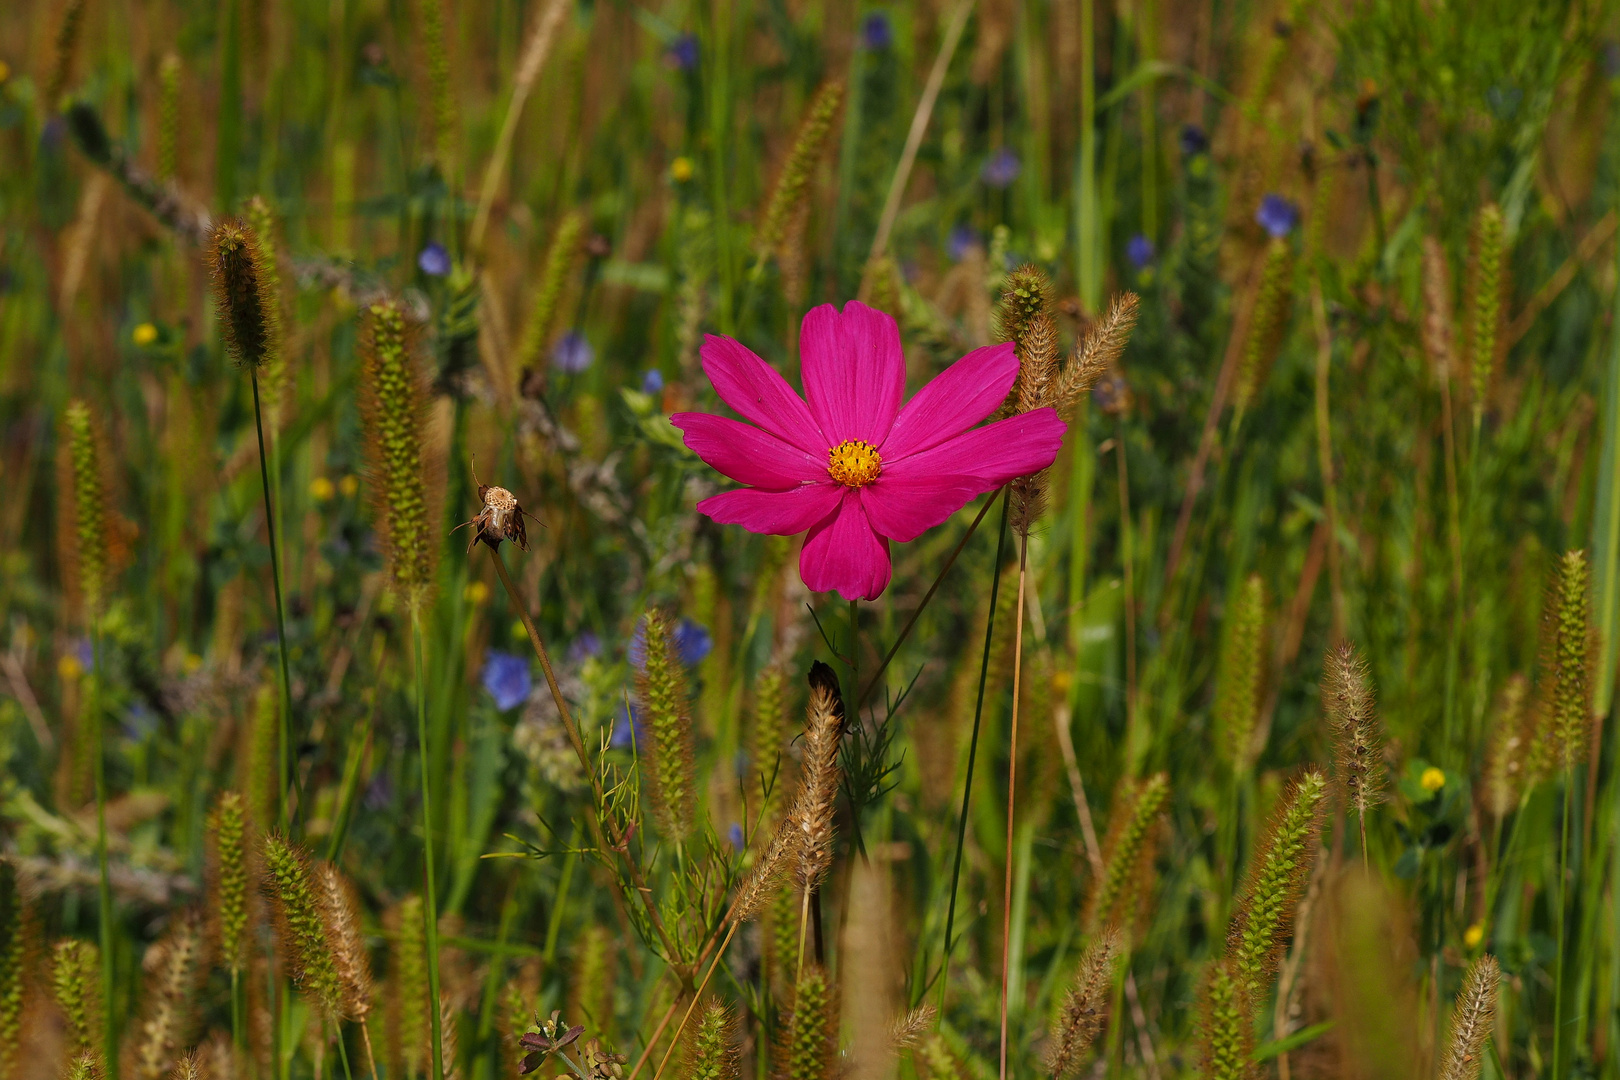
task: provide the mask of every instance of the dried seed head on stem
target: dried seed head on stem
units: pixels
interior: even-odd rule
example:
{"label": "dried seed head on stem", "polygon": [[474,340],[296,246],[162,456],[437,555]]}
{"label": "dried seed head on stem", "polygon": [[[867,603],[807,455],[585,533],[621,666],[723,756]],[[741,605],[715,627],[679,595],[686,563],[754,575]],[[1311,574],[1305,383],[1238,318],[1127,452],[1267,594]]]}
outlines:
{"label": "dried seed head on stem", "polygon": [[149,973],[141,1010],[142,1016],[137,1032],[135,1061],[137,1075],[144,1080],[162,1080],[174,1065],[182,1047],[188,1045],[195,1004],[193,999],[199,976],[202,972],[202,937],[197,919],[192,913],[184,913],[163,939],[151,946],[144,965]]}
{"label": "dried seed head on stem", "polygon": [[369,956],[361,930],[358,905],[353,886],[331,862],[322,862],[314,869],[320,914],[329,951],[336,973],[340,1017],[364,1024],[373,1007],[373,987]]}
{"label": "dried seed head on stem", "polygon": [[1087,1052],[1105,1025],[1115,970],[1121,955],[1121,933],[1110,926],[1097,935],[1083,953],[1060,1010],[1047,1054],[1047,1069],[1055,1080],[1075,1074],[1084,1063]]}
{"label": "dried seed head on stem", "polygon": [[1373,691],[1366,662],[1351,643],[1345,642],[1330,650],[1325,660],[1321,694],[1334,741],[1339,783],[1350,809],[1360,816],[1364,847],[1366,813],[1383,800],[1382,732],[1375,712]]}
{"label": "dried seed head on stem", "polygon": [[273,291],[273,279],[254,229],[242,221],[233,218],[220,221],[213,229],[206,255],[212,282],[216,312],[227,350],[238,365],[258,372],[269,363],[279,347],[280,325],[277,299]]}
{"label": "dried seed head on stem", "polygon": [[1487,954],[1479,957],[1468,968],[1454,1005],[1440,1074],[1441,1080],[1479,1080],[1485,1059],[1487,1044],[1491,1037],[1501,973],[1496,959]]}

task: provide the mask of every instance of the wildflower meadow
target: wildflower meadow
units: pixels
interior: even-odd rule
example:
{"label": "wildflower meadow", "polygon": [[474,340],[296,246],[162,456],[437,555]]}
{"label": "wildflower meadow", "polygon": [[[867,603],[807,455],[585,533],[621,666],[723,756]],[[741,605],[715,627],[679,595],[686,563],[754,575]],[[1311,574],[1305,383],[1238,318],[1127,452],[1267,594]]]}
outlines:
{"label": "wildflower meadow", "polygon": [[10,0],[0,4],[0,1080],[1314,1080],[1620,1080],[1620,243],[1620,6],[1575,0]]}

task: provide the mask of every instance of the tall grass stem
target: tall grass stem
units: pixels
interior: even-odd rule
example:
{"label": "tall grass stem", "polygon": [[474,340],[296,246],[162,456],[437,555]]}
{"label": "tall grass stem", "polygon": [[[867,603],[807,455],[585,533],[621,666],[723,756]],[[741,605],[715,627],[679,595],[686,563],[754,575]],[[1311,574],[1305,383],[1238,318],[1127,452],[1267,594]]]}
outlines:
{"label": "tall grass stem", "polygon": [[424,882],[423,910],[428,980],[429,1010],[433,1077],[437,1080],[445,1080],[444,1074],[437,924],[437,902],[435,876],[432,813],[425,680],[420,613],[414,607],[411,615],[417,723],[419,750],[424,856]]}
{"label": "tall grass stem", "polygon": [[260,390],[256,367],[249,370],[253,394],[263,500],[265,509],[276,614],[280,685],[279,732],[280,803],[278,819],[281,829],[291,835],[290,799],[299,789],[298,779],[290,758],[291,736],[291,702],[290,675],[276,519],[265,443]]}

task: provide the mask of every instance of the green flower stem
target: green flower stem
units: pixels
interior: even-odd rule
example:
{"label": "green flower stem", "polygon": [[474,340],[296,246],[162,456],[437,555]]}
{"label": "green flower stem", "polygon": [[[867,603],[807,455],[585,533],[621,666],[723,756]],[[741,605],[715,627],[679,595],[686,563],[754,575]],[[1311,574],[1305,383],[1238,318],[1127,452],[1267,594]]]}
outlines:
{"label": "green flower stem", "polygon": [[1567,878],[1570,835],[1570,822],[1573,806],[1574,766],[1565,769],[1562,815],[1559,846],[1556,934],[1557,948],[1554,973],[1554,1015],[1552,1077],[1566,1077],[1566,1050],[1567,1042],[1564,1031],[1565,967],[1568,890]]}
{"label": "green flower stem", "polygon": [[291,825],[289,792],[298,795],[298,778],[290,763],[291,725],[290,715],[291,705],[290,677],[276,521],[266,452],[260,393],[256,369],[249,368],[254,402],[254,414],[257,434],[263,498],[265,508],[276,612],[280,685],[279,720],[279,755],[281,779],[281,791],[279,821],[281,829],[290,835]]}
{"label": "green flower stem", "polygon": [[421,779],[421,794],[425,881],[423,909],[428,981],[432,1063],[432,1074],[435,1080],[444,1080],[443,1068],[436,896],[432,818],[429,773],[427,721],[422,636],[419,611],[413,609],[411,616]]}
{"label": "green flower stem", "polygon": [[100,953],[105,1068],[108,1080],[118,1080],[118,1045],[115,1018],[113,935],[113,899],[110,883],[106,822],[106,790],[104,756],[104,737],[100,697],[102,655],[97,615],[92,611],[89,619],[92,656],[88,712],[92,736],[93,770],[97,827],[96,847],[98,866],[98,933]]}
{"label": "green flower stem", "polygon": [[944,950],[940,975],[941,1015],[948,986],[948,968],[953,945],[952,934],[967,820],[988,669],[1000,580],[1000,567],[1007,530],[1010,492],[1004,490],[995,559],[992,568],[992,582],[986,631],[982,656],[974,718],[971,734],[962,806],[959,816],[945,931]]}
{"label": "green flower stem", "polygon": [[913,612],[893,644],[854,702],[854,708],[857,713],[875,688],[889,665],[907,638],[960,554],[973,535],[995,501],[995,496],[1002,489],[998,489],[984,504],[940,570],[918,606]]}

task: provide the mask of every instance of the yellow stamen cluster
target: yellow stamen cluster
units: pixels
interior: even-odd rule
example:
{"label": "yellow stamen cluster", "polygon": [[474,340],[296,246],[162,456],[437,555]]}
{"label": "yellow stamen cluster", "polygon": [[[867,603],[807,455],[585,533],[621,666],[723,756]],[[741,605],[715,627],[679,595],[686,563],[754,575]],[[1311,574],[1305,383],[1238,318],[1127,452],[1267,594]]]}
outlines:
{"label": "yellow stamen cluster", "polygon": [[863,440],[846,440],[829,450],[829,473],[834,481],[844,486],[863,487],[870,484],[879,478],[882,468],[882,459],[875,446]]}

